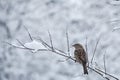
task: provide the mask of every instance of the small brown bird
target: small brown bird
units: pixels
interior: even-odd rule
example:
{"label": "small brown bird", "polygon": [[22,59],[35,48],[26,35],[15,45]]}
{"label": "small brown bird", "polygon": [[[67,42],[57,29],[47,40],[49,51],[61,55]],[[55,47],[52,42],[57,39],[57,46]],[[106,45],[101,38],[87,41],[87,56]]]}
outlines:
{"label": "small brown bird", "polygon": [[71,45],[75,48],[74,55],[74,56],[76,60],[76,62],[80,62],[78,63],[82,64],[84,72],[84,74],[88,74],[87,65],[88,60],[87,55],[82,45],[77,43],[78,44]]}

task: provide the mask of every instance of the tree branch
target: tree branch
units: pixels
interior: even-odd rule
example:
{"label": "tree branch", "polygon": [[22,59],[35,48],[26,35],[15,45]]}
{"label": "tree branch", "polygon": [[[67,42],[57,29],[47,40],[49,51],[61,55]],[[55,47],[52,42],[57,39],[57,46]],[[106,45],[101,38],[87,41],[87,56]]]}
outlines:
{"label": "tree branch", "polygon": [[105,76],[106,74],[106,61],[105,56],[106,50],[103,56],[104,64]]}
{"label": "tree branch", "polygon": [[25,25],[24,27],[26,30],[28,34],[31,41],[33,41],[33,39],[29,31]]}
{"label": "tree branch", "polygon": [[119,79],[112,75],[107,73],[108,72],[105,72],[97,68],[94,68],[100,72],[105,74],[117,80],[119,80]]}
{"label": "tree branch", "polygon": [[[75,61],[75,59],[68,55],[67,54],[67,53],[54,47],[53,46],[52,40],[50,32],[48,32],[49,34],[50,41],[51,45],[47,44],[45,41],[40,38],[39,39],[43,45],[44,46],[47,48],[42,50],[42,49],[37,50],[40,51],[49,51],[64,57],[72,60]],[[87,66],[88,68],[89,69],[100,75],[102,77],[107,80],[110,80],[108,77],[104,76],[104,74],[117,80],[119,80],[119,79],[112,75],[107,73],[105,68],[105,72],[97,68],[95,68],[95,69],[89,66]],[[92,62],[96,51],[97,47],[98,44],[100,39],[98,39],[98,40],[95,47],[93,55],[91,62]],[[18,39],[17,41],[24,47],[22,49],[32,50],[34,49],[28,48],[25,46],[23,45],[25,44],[22,44]],[[17,48],[21,48],[22,47],[18,47],[9,43],[6,43]],[[106,68],[105,64],[105,60],[104,61],[104,67]],[[67,43],[69,43],[68,38],[67,39]],[[105,57],[104,55],[104,60],[105,58]],[[67,38],[67,33],[66,36]],[[86,42],[87,44],[87,41]],[[68,45],[68,47],[69,47],[69,46]],[[68,50],[69,52],[69,49]]]}
{"label": "tree branch", "polygon": [[54,49],[52,39],[51,35],[48,29],[48,32],[50,40],[51,47],[54,52]]}
{"label": "tree branch", "polygon": [[67,48],[68,56],[70,56],[70,50],[69,41],[69,37],[67,29],[66,30],[66,36],[67,44]]}
{"label": "tree branch", "polygon": [[100,38],[99,38],[96,43],[95,48],[93,52],[93,55],[91,61],[91,65],[92,63],[94,58],[97,48],[98,44],[100,40]]}

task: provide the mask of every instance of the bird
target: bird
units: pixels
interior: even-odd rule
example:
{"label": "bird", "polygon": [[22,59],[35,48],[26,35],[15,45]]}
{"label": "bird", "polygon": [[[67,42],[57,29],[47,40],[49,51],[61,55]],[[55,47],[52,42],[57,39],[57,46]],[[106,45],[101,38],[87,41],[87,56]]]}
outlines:
{"label": "bird", "polygon": [[88,74],[87,66],[88,60],[86,52],[81,44],[77,43],[78,44],[71,45],[75,48],[74,53],[75,62],[77,62],[81,64],[82,64],[83,68],[84,74]]}

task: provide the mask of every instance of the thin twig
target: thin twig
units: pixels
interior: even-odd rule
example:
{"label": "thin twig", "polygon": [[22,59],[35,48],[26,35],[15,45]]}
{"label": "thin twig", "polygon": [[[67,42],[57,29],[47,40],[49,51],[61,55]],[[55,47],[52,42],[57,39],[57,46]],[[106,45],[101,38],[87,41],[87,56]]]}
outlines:
{"label": "thin twig", "polygon": [[67,54],[67,53],[57,48],[53,48],[60,52],[66,54]]}
{"label": "thin twig", "polygon": [[69,41],[69,37],[67,29],[66,28],[66,33],[67,45],[68,56],[70,56],[70,50]]}
{"label": "thin twig", "polygon": [[20,45],[24,47],[24,48],[29,50],[30,52],[35,53],[31,50],[35,50],[36,49],[29,48],[25,46],[22,42],[17,39],[16,39]]}
{"label": "thin twig", "polygon": [[26,49],[26,48],[18,46],[15,45],[8,42],[6,42],[2,41],[5,43],[13,47],[21,49]]}
{"label": "thin twig", "polygon": [[27,48],[22,42],[17,39],[16,39],[20,45],[27,49],[30,49],[31,51],[31,48]]}
{"label": "thin twig", "polygon": [[52,39],[51,33],[50,33],[48,29],[48,32],[50,40],[51,47],[54,52],[54,49]]}
{"label": "thin twig", "polygon": [[51,51],[57,54],[67,58],[68,59],[70,59],[74,61],[76,60],[71,57],[64,54],[62,54],[56,51]]}
{"label": "thin twig", "polygon": [[95,48],[93,54],[91,61],[91,65],[92,63],[94,58],[97,48],[98,44],[100,40],[100,38],[99,38],[96,43]]}
{"label": "thin twig", "polygon": [[105,74],[106,76],[106,61],[105,56],[106,50],[103,57],[104,62],[104,66]]}
{"label": "thin twig", "polygon": [[39,37],[38,41],[39,39],[42,43],[44,47],[45,46],[47,48],[51,48],[51,46],[46,43],[46,42],[42,40],[43,39]]}
{"label": "thin twig", "polygon": [[26,30],[28,34],[31,41],[33,41],[33,39],[29,31],[25,25],[24,27]]}

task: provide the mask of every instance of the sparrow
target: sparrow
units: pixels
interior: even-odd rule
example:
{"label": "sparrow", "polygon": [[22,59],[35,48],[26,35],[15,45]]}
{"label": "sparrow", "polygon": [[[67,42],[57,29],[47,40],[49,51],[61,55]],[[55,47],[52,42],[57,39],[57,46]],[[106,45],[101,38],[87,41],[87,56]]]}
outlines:
{"label": "sparrow", "polygon": [[87,55],[82,45],[78,43],[73,45],[72,45],[75,49],[74,53],[75,61],[80,63],[81,65],[82,63],[84,74],[88,74],[87,66],[88,60]]}

